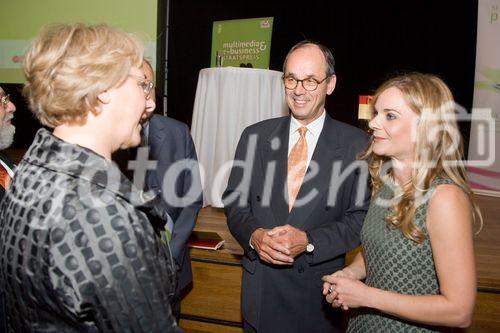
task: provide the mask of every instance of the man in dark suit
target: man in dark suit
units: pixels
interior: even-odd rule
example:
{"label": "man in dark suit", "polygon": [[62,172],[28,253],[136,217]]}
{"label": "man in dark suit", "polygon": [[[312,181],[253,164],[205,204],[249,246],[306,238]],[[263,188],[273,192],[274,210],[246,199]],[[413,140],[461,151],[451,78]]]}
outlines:
{"label": "man in dark suit", "polygon": [[[14,104],[10,99],[8,93],[7,95],[1,86],[0,88],[0,201],[4,197],[5,193],[9,186],[12,178],[14,175],[14,164],[8,157],[1,153],[1,151],[9,147],[13,143],[15,128],[11,121],[12,121],[16,108]],[[4,303],[2,294],[0,294],[0,332],[5,332],[6,330]]]}
{"label": "man in dark suit", "polygon": [[294,46],[287,55],[284,65],[284,79],[286,98],[292,115],[260,122],[246,128],[242,134],[235,155],[235,160],[223,198],[229,229],[243,248],[242,308],[245,332],[338,332],[340,314],[325,302],[322,293],[322,277],[344,267],[344,254],[360,243],[360,232],[370,196],[366,164],[356,160],[357,155],[366,147],[367,137],[361,130],[333,119],[326,113],[324,106],[326,96],[332,93],[336,84],[333,55],[325,46],[305,40]]}
{"label": "man in dark suit", "polygon": [[[169,215],[172,219],[173,225],[169,224],[165,226],[171,236],[169,244],[178,269],[178,294],[192,282],[192,272],[190,259],[187,247],[187,241],[195,225],[198,213],[202,205],[202,197],[201,180],[195,147],[188,128],[185,124],[170,118],[152,113],[153,109],[147,110],[149,118],[143,125],[143,145],[149,146],[150,150],[149,159],[158,161],[155,169],[148,170],[146,176],[146,188],[162,195]],[[154,82],[153,70],[149,62],[144,61],[144,70],[146,78]],[[173,306],[174,315],[179,319],[180,309],[180,299]],[[155,101],[154,89],[151,98]]]}
{"label": "man in dark suit", "polygon": [[[9,147],[12,143],[14,138],[15,128],[11,121],[12,121],[16,108],[12,101],[11,102],[9,96],[0,86],[0,151],[1,151]],[[6,189],[7,189],[14,174],[13,170],[14,168],[13,162],[6,156],[0,152],[0,201],[3,197]]]}

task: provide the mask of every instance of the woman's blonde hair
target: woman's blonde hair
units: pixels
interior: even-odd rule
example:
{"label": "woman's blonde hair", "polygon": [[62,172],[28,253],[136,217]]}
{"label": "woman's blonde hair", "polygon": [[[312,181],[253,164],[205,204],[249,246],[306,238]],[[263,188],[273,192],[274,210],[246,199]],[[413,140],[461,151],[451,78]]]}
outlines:
{"label": "woman's blonde hair", "polygon": [[[395,201],[395,205],[387,218],[387,223],[391,226],[399,228],[405,237],[419,243],[424,240],[424,234],[413,222],[416,208],[427,198],[428,191],[433,180],[442,177],[448,177],[467,194],[472,206],[474,222],[479,222],[482,226],[482,218],[478,207],[475,202],[473,193],[467,182],[467,178],[463,158],[463,143],[457,124],[455,112],[456,106],[451,92],[445,83],[436,76],[418,73],[411,73],[390,79],[381,85],[375,93],[370,105],[371,111],[374,115],[374,106],[381,94],[389,88],[393,87],[398,89],[402,94],[408,106],[419,115],[418,123],[413,131],[415,146],[411,180],[403,185]],[[376,194],[381,187],[386,178],[392,176],[392,170],[385,172],[384,163],[389,162],[389,157],[376,155],[373,151],[373,141],[360,158],[368,160],[373,189],[372,194]]]}
{"label": "woman's blonde hair", "polygon": [[24,71],[27,81],[24,87],[23,92],[29,103],[31,109],[43,125],[53,128],[64,123],[80,123],[85,121],[88,112],[97,113],[98,101],[98,95],[106,90],[120,85],[130,73],[131,67],[142,67],[144,48],[142,41],[134,35],[103,24],[91,26],[78,23],[71,25],[66,24],[47,26],[32,43],[24,56],[23,65]]}

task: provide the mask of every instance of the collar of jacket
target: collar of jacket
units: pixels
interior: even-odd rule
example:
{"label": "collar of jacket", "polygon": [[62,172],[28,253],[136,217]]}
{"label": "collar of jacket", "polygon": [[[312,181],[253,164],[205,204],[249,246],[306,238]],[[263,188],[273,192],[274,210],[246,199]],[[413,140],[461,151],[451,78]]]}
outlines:
{"label": "collar of jacket", "polygon": [[51,170],[58,173],[63,173],[71,177],[78,178],[106,189],[125,199],[135,206],[142,206],[147,205],[145,196],[140,193],[137,189],[120,171],[115,163],[104,158],[91,150],[84,147],[66,142],[56,137],[46,129],[42,128],[37,132],[33,142],[23,159],[27,163],[35,165],[43,169]]}

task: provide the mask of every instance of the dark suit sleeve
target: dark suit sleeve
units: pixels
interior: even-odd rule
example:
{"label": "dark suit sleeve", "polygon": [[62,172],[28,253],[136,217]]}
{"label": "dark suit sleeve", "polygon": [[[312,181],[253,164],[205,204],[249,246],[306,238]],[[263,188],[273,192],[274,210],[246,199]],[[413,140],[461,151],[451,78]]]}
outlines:
{"label": "dark suit sleeve", "polygon": [[[247,255],[252,259],[257,258],[257,254],[249,245],[250,238],[252,234],[258,227],[254,216],[251,211],[249,200],[251,196],[250,189],[251,174],[245,174],[245,170],[251,169],[254,161],[246,161],[247,152],[249,137],[248,132],[246,129],[242,134],[237,147],[234,160],[227,187],[223,194],[222,199],[227,219],[228,227],[231,233],[239,243]],[[235,163],[241,163],[245,160],[245,168],[240,165],[235,165]]]}
{"label": "dark suit sleeve", "polygon": [[186,159],[195,162],[191,171],[185,170],[184,181],[182,185],[182,193],[180,193],[180,197],[185,197],[190,189],[196,193],[196,198],[191,198],[187,197],[189,204],[182,208],[174,224],[173,233],[173,237],[170,243],[173,256],[179,262],[183,255],[183,251],[185,251],[188,239],[195,225],[198,213],[202,206],[202,200],[201,179],[198,164],[197,155],[193,141],[187,129],[184,131],[185,143]]}
{"label": "dark suit sleeve", "polygon": [[[358,161],[360,167],[351,171],[343,184],[344,198],[338,199],[336,205],[340,204],[345,207],[343,215],[341,219],[336,221],[330,221],[317,228],[308,230],[312,243],[315,247],[313,254],[306,257],[310,264],[317,264],[334,258],[344,254],[358,246],[360,243],[360,233],[369,204],[371,193],[368,170],[366,162],[362,161]],[[352,162],[356,160],[356,156],[367,146],[365,140],[352,143],[348,150],[349,156],[347,160]]]}

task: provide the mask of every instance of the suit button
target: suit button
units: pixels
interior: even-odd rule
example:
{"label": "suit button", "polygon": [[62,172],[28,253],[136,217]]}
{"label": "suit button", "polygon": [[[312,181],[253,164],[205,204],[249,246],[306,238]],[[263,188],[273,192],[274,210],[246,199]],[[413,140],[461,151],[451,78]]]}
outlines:
{"label": "suit button", "polygon": [[261,201],[261,198],[258,194],[256,197],[256,201],[259,202]]}
{"label": "suit button", "polygon": [[298,268],[298,272],[301,273],[305,272],[304,271],[304,267],[303,266],[299,266]]}
{"label": "suit button", "polygon": [[331,208],[328,206],[327,206],[325,207],[325,211],[327,211]]}

